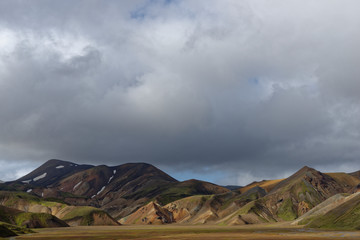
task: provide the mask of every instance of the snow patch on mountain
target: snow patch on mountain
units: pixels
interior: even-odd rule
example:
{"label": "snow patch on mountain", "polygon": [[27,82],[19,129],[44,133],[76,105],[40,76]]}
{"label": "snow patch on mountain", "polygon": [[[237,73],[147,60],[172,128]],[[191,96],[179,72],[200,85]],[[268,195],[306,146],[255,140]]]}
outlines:
{"label": "snow patch on mountain", "polygon": [[32,180],[31,179],[29,180],[22,181],[22,183],[29,184]]}
{"label": "snow patch on mountain", "polygon": [[113,174],[115,175],[116,174],[116,170],[113,170]]}
{"label": "snow patch on mountain", "polygon": [[39,176],[34,178],[33,181],[36,181],[46,177],[47,173],[46,172],[44,173],[43,174]]}
{"label": "snow patch on mountain", "polygon": [[110,182],[113,178],[115,176],[111,176],[108,181],[109,184]]}
{"label": "snow patch on mountain", "polygon": [[25,192],[29,193],[32,192],[32,189],[29,189]]}
{"label": "snow patch on mountain", "polygon": [[74,191],[82,182],[81,180],[80,182],[76,184],[73,188]]}
{"label": "snow patch on mountain", "polygon": [[64,168],[64,166],[62,165],[60,165],[56,167],[57,169]]}
{"label": "snow patch on mountain", "polygon": [[96,195],[98,195],[104,190],[106,186],[103,186],[100,191],[98,191]]}

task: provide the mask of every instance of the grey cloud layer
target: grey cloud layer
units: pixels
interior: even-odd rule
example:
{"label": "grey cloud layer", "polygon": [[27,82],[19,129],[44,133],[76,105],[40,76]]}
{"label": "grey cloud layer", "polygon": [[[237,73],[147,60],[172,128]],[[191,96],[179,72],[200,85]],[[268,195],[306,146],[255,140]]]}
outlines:
{"label": "grey cloud layer", "polygon": [[359,159],[360,128],[359,124],[360,58],[356,51],[360,46],[358,1],[202,1],[0,1],[0,159],[7,161],[17,160],[42,161],[49,158],[58,158],[82,162],[114,164],[133,161],[144,161],[171,169],[218,169],[219,165],[229,177],[244,174],[269,177],[280,172],[294,170],[306,164],[332,170],[340,162],[345,170],[360,168]]}

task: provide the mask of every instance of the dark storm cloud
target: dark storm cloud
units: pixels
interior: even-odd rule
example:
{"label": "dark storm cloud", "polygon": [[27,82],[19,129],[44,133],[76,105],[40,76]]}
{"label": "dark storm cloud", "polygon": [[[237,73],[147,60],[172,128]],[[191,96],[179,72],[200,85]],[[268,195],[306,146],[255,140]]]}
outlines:
{"label": "dark storm cloud", "polygon": [[118,164],[135,161],[149,162],[172,172],[191,169],[205,176],[212,171],[220,171],[218,181],[225,183],[244,183],[257,178],[282,177],[306,164],[324,170],[360,170],[359,158],[360,128],[359,78],[360,60],[357,51],[360,42],[358,1],[217,1],[0,1],[0,158],[3,163],[17,162],[27,169],[49,158],[57,158],[87,163]]}

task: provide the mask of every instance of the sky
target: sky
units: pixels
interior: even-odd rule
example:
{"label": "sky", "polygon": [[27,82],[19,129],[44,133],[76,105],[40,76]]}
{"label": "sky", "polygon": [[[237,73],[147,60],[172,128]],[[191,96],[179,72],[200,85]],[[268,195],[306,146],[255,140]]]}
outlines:
{"label": "sky", "polygon": [[0,165],[0,180],[13,180],[34,169],[49,159],[59,159],[82,163],[117,165],[129,162],[146,162],[154,165],[180,180],[195,178],[214,182],[219,184],[244,185],[255,180],[270,179],[286,177],[305,165],[324,171],[341,171],[350,172],[360,170],[360,29],[360,2],[356,0],[288,0],[133,0],[129,1],[65,0],[1,0],[0,5]]}

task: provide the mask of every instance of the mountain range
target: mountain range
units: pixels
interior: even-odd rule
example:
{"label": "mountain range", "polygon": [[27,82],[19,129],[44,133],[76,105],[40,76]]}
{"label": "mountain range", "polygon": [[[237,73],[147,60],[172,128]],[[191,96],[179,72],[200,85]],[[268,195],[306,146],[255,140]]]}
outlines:
{"label": "mountain range", "polygon": [[226,187],[203,181],[193,179],[180,182],[154,166],[146,163],[129,163],[111,167],[104,165],[95,166],[78,164],[66,161],[52,159],[26,175],[14,181],[0,183],[0,226],[17,225],[17,227],[52,227],[86,225],[154,224],[215,224],[222,225],[253,224],[269,222],[292,221],[292,224],[300,224],[312,227],[340,229],[360,229],[360,189],[360,171],[349,173],[323,173],[309,167],[304,167],[286,179],[265,180],[251,183],[243,187],[230,186]]}

